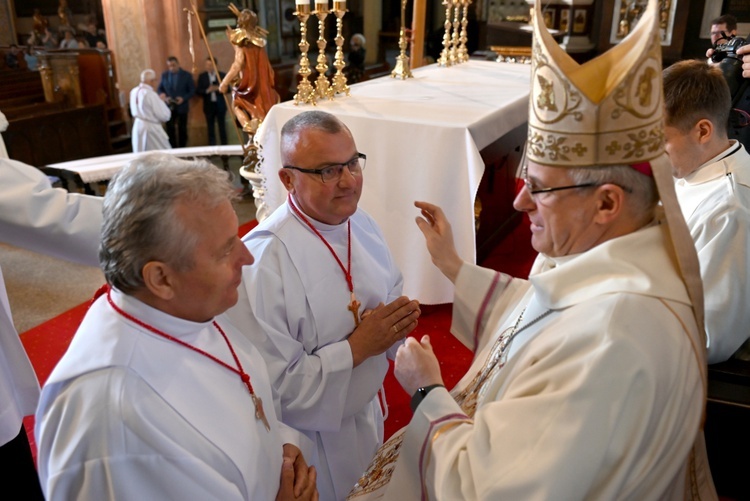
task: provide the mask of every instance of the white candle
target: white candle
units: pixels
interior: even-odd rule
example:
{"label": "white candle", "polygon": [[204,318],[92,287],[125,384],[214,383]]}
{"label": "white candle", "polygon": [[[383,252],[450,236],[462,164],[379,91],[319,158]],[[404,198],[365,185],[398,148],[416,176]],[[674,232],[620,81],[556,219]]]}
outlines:
{"label": "white candle", "polygon": [[310,0],[294,0],[296,1],[296,5],[310,5]]}

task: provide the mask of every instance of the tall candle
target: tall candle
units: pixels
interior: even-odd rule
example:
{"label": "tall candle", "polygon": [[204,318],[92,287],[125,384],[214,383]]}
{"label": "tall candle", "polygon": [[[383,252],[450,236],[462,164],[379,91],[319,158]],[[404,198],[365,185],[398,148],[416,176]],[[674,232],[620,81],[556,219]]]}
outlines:
{"label": "tall candle", "polygon": [[310,0],[296,0],[296,6],[297,10],[299,13],[309,15],[310,13],[311,8],[310,4]]}

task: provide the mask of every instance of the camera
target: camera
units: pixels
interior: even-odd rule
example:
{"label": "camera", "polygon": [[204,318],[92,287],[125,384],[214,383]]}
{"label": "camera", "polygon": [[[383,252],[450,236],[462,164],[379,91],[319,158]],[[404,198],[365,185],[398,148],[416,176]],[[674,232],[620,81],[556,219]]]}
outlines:
{"label": "camera", "polygon": [[711,58],[712,62],[717,63],[723,74],[729,86],[733,99],[742,84],[742,57],[737,55],[737,50],[749,42],[744,38],[732,35],[724,38],[726,41],[715,46]]}

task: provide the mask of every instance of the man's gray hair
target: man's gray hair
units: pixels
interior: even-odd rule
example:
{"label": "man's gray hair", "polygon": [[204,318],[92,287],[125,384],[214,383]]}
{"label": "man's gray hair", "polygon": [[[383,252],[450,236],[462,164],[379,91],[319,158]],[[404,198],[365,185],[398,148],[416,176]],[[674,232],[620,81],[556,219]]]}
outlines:
{"label": "man's gray hair", "polygon": [[632,201],[628,205],[634,216],[645,221],[650,221],[654,216],[654,212],[659,200],[658,192],[654,178],[643,174],[627,165],[578,168],[567,169],[573,184],[581,184],[592,183],[598,185],[610,183],[620,186],[630,192],[628,198]]}
{"label": "man's gray hair", "polygon": [[345,131],[352,135],[347,126],[335,116],[329,113],[317,110],[303,112],[289,119],[282,127],[280,135],[280,147],[282,160],[296,144],[297,139],[302,131],[308,129],[316,129],[331,134],[335,134]]}
{"label": "man's gray hair", "polygon": [[104,198],[102,236],[99,252],[99,261],[108,283],[126,293],[131,293],[145,286],[141,270],[149,261],[161,261],[179,270],[189,269],[193,265],[192,256],[200,236],[187,228],[184,221],[177,214],[176,209],[179,202],[186,202],[200,211],[215,207],[227,200],[234,200],[237,196],[232,184],[230,174],[204,160],[185,161],[164,153],[151,153],[134,159],[115,175],[109,184]]}
{"label": "man's gray hair", "polygon": [[141,72],[140,77],[140,83],[144,83],[151,80],[156,78],[155,70],[151,69],[146,69]]}

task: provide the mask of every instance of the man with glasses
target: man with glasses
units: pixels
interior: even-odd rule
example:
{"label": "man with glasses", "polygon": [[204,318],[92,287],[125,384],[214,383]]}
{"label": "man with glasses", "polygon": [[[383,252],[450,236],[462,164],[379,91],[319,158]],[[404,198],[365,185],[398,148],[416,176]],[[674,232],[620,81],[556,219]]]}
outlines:
{"label": "man with glasses", "polygon": [[234,324],[246,334],[263,353],[273,384],[280,395],[282,421],[306,434],[318,447],[308,461],[317,468],[320,499],[343,500],[382,443],[384,419],[378,395],[396,348],[416,326],[420,312],[418,303],[401,295],[403,279],[374,220],[357,206],[361,194],[366,156],[357,150],[351,131],[333,115],[317,110],[300,113],[282,126],[280,179],[289,192],[287,202],[242,239],[257,261],[253,267],[244,267],[239,302],[227,313]]}
{"label": "man with glasses", "polygon": [[747,248],[750,241],[750,156],[743,145],[726,134],[730,103],[730,92],[720,70],[695,59],[676,63],[664,70],[665,114],[665,148],[671,161],[677,197],[697,249],[705,292],[706,328],[708,340],[708,363],[724,362],[734,354],[747,359],[750,355],[750,347],[743,345],[750,335],[750,310],[747,306],[747,299],[750,295],[750,255]]}
{"label": "man with glasses", "polygon": [[447,214],[434,204],[415,202],[422,215],[416,219],[434,264],[456,285],[451,332],[476,354],[470,369],[450,392],[445,388],[429,338],[408,338],[396,354],[395,375],[412,399],[413,419],[384,445],[350,497],[358,501],[373,499],[618,499],[716,499],[707,465],[701,427],[706,391],[705,341],[701,334],[702,300],[695,250],[675,199],[673,182],[662,139],[661,53],[657,0],[651,0],[637,27],[618,45],[583,69],[553,40],[543,22],[540,0],[536,2],[532,23],[534,30],[525,184],[514,201],[515,208],[529,216],[533,247],[539,254],[526,281],[463,261],[456,251]]}

